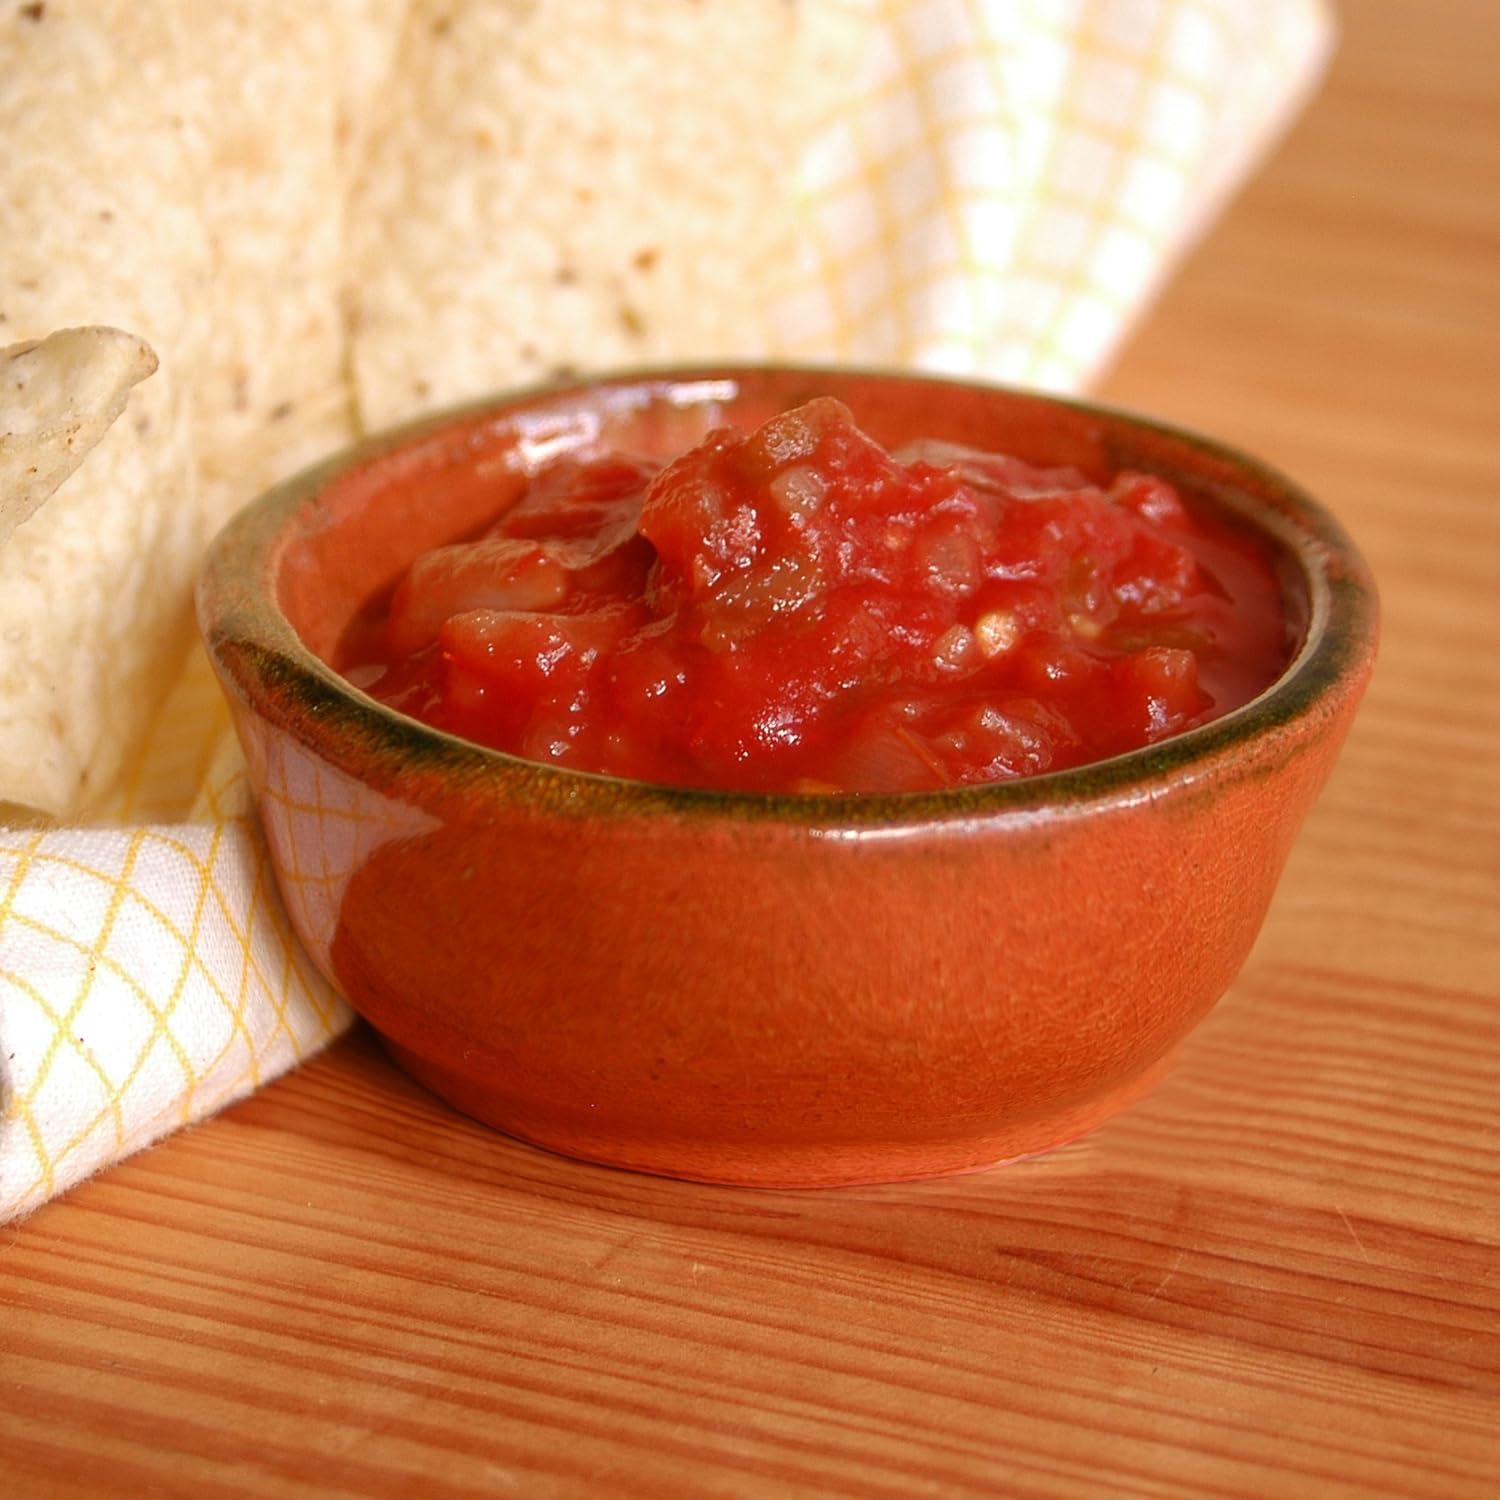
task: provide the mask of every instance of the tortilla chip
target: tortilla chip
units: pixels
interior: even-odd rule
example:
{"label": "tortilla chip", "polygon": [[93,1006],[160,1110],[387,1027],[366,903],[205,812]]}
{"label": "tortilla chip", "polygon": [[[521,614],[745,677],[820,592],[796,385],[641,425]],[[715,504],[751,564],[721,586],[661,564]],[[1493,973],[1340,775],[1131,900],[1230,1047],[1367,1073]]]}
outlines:
{"label": "tortilla chip", "polygon": [[0,544],[40,506],[77,467],[123,410],[131,387],[157,368],[156,354],[141,340],[120,330],[105,327],[63,330],[40,342],[30,341],[0,350]]}
{"label": "tortilla chip", "polygon": [[202,163],[202,213],[216,250],[205,356],[195,378],[195,419],[205,503],[219,520],[273,483],[352,438],[355,431],[344,355],[345,208],[349,187],[365,150],[370,114],[394,55],[405,0],[347,0],[309,5],[265,5],[262,0],[217,0],[194,10],[195,53],[182,66],[218,76],[217,94]]}
{"label": "tortilla chip", "polygon": [[365,135],[365,121],[393,52],[404,0],[335,0],[307,7],[224,0],[206,6],[157,0],[96,0],[47,6],[0,21],[0,204],[0,338],[37,339],[73,325],[108,324],[134,330],[160,355],[161,369],[47,503],[0,543],[0,798],[67,816],[86,811],[105,795],[177,674],[190,640],[190,588],[204,542],[224,517],[289,470],[351,435],[342,321],[343,203]]}
{"label": "tortilla chip", "polygon": [[92,801],[111,780],[129,743],[141,732],[160,695],[164,661],[176,665],[187,635],[186,580],[200,544],[201,526],[186,404],[163,370],[134,394],[124,415],[107,430],[75,471],[28,521],[14,530],[0,551],[0,797],[62,816]]}
{"label": "tortilla chip", "polygon": [[800,261],[797,172],[813,128],[861,78],[860,59],[879,22],[878,7],[835,4],[628,5],[612,0],[416,0],[392,84],[350,212],[351,336],[359,416],[369,428],[493,390],[588,369],[689,357],[756,356],[768,352],[769,310]]}

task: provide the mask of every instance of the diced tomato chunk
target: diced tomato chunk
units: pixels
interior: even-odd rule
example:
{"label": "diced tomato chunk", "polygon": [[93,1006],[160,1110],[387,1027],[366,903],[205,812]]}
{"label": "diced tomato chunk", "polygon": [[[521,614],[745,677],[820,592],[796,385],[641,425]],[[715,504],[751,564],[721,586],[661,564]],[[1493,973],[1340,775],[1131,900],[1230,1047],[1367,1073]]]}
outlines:
{"label": "diced tomato chunk", "polygon": [[504,537],[490,537],[475,543],[438,549],[418,559],[397,588],[390,610],[389,635],[392,651],[409,655],[435,641],[447,620],[475,611],[538,610],[562,604],[570,589],[569,572],[556,557],[539,543]]}

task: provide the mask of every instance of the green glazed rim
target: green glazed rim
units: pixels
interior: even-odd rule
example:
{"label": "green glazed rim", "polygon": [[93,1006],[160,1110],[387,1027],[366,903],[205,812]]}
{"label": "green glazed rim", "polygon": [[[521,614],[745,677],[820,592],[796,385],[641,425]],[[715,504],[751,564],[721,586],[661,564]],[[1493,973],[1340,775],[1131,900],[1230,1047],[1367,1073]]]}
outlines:
{"label": "green glazed rim", "polygon": [[[1192,431],[1106,404],[1055,396],[976,378],[956,378],[905,370],[831,365],[739,362],[732,365],[659,366],[607,372],[584,381],[530,386],[458,405],[365,438],[273,488],[236,515],[212,541],[198,585],[199,626],[218,673],[260,714],[279,702],[278,719],[330,761],[395,794],[413,774],[469,795],[486,789],[565,816],[707,817],[797,824],[821,836],[1065,814],[1099,804],[1159,797],[1167,787],[1195,784],[1229,757],[1322,714],[1361,689],[1377,648],[1378,608],[1375,582],[1339,521],[1291,479],[1248,455]],[[802,380],[896,382],[986,394],[1096,419],[1113,439],[1132,434],[1162,439],[1182,450],[1185,464],[1152,469],[1240,519],[1278,545],[1306,590],[1307,618],[1303,643],[1281,676],[1250,702],[1204,725],[1142,748],[1066,770],[974,786],[900,794],[776,794],[675,787],[536,763],[471,742],[401,714],[355,687],[306,646],[275,599],[274,569],[289,523],[342,474],[458,424],[538,400],[574,400],[592,390],[647,384],[723,383],[783,375]],[[1234,476],[1230,485],[1193,470],[1194,460]]]}

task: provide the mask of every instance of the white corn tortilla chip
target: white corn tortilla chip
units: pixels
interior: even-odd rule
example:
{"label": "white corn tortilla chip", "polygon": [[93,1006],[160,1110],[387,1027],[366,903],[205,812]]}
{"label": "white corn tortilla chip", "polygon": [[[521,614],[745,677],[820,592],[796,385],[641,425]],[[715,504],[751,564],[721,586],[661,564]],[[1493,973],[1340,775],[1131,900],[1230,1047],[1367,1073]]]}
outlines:
{"label": "white corn tortilla chip", "polygon": [[845,89],[857,87],[865,45],[878,24],[878,8],[812,0],[793,6],[758,0],[715,0],[714,5],[631,5],[612,0],[415,0],[399,61],[350,210],[350,286],[353,365],[360,419],[373,428],[428,408],[580,368],[767,352],[770,304],[799,261],[797,174],[811,132]]}
{"label": "white corn tortilla chip", "polygon": [[199,546],[202,523],[185,400],[164,369],[136,390],[124,412],[44,505],[0,547],[0,798],[62,817],[102,795],[136,736],[141,733],[181,655],[188,627],[186,582]]}
{"label": "white corn tortilla chip", "polygon": [[162,366],[53,497],[0,544],[0,799],[67,816],[86,811],[110,790],[176,675],[190,640],[189,590],[205,540],[227,514],[288,471],[351,435],[342,320],[343,206],[372,105],[394,48],[404,0],[334,0],[302,6],[253,0],[93,0],[28,8],[0,19],[0,342],[43,338],[59,328],[100,323],[132,329],[155,349]]}
{"label": "white corn tortilla chip", "polygon": [[131,388],[157,368],[157,357],[143,340],[117,329],[95,327],[63,330],[42,341],[29,341],[0,350],[0,546],[70,475],[123,410]]}

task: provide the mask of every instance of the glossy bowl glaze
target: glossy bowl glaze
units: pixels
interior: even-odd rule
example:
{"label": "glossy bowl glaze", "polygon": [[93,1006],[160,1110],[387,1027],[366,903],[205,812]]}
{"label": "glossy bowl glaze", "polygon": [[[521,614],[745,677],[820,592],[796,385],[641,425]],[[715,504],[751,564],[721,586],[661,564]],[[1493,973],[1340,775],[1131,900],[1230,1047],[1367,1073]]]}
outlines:
{"label": "glossy bowl glaze", "polygon": [[[691,1179],[789,1186],[868,1182],[958,1172],[1045,1150],[1077,1137],[1144,1093],[1164,1071],[1174,1047],[1230,984],[1257,933],[1292,841],[1344,738],[1374,659],[1377,607],[1367,571],[1336,522],[1284,478],[1212,442],[1117,412],[968,382],[838,370],[754,368],[655,372],[500,398],[365,442],[263,497],[217,538],[199,588],[201,629],[234,713],[287,908],[309,953],[411,1073],[462,1110],[515,1135],[582,1158]],[[666,457],[725,420],[751,425],[818,392],[839,396],[883,443],[938,436],[1106,477],[1125,467],[1152,471],[1273,538],[1303,645],[1283,677],[1246,708],[1162,744],[1061,774],[928,795],[787,797],[676,790],[541,766],[461,741],[402,716],[355,689],[329,665],[352,615],[420,551],[471,533],[516,491],[524,467],[599,438]]]}

